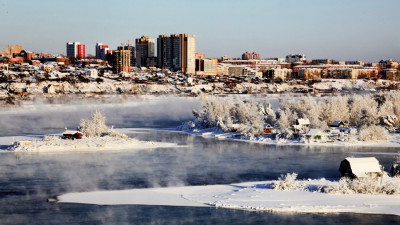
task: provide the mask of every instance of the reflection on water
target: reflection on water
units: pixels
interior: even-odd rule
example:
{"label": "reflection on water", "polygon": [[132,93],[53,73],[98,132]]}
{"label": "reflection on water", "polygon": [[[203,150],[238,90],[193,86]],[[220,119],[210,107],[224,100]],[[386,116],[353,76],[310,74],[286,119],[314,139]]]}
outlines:
{"label": "reflection on water", "polygon": [[398,216],[343,214],[277,214],[206,208],[144,206],[101,206],[70,204],[53,204],[45,202],[48,197],[69,192],[173,186],[218,184],[275,179],[282,173],[297,172],[300,178],[339,178],[338,166],[341,160],[349,155],[361,152],[368,152],[367,156],[373,155],[388,169],[393,159],[393,155],[374,154],[378,152],[395,153],[399,150],[392,148],[381,149],[369,148],[317,147],[285,146],[275,146],[224,140],[219,140],[163,131],[147,130],[140,131],[136,130],[129,135],[142,140],[147,140],[179,143],[185,147],[148,150],[137,150],[118,152],[43,154],[22,154],[4,153],[0,154],[0,217],[2,224],[25,224],[31,222],[57,224],[67,223],[112,224],[134,223],[145,224],[218,224],[234,223],[239,224],[247,223],[294,224],[324,223],[331,224],[355,221],[360,224],[400,223]]}

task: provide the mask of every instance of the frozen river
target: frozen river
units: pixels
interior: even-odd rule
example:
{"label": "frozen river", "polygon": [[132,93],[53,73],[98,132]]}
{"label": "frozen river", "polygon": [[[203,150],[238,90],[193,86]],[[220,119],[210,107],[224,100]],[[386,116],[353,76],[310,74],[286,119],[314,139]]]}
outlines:
{"label": "frozen river", "polygon": [[[300,178],[339,178],[338,168],[341,160],[348,156],[375,156],[387,170],[393,160],[393,154],[399,152],[398,148],[361,148],[286,146],[274,146],[201,137],[159,130],[137,129],[137,127],[154,128],[174,127],[191,117],[189,110],[173,115],[170,111],[177,111],[178,104],[157,102],[159,104],[140,106],[134,105],[122,108],[111,106],[104,110],[111,124],[115,124],[119,127],[136,127],[136,129],[128,129],[128,135],[142,140],[177,143],[186,147],[136,150],[117,152],[42,154],[33,154],[5,152],[0,153],[0,224],[279,224],[400,224],[399,216],[342,213],[338,214],[304,214],[272,213],[199,207],[150,206],[136,205],[106,206],[63,203],[47,203],[49,197],[71,192],[79,192],[101,190],[121,190],[137,188],[166,187],[198,185],[225,184],[276,179],[282,174],[289,172],[297,172]],[[90,109],[83,112],[77,107],[64,110],[55,108],[30,110],[30,113],[1,113],[0,118],[0,125],[11,128],[2,132],[0,136],[24,134],[29,126],[35,127],[32,133],[48,133],[56,131],[60,126],[56,121],[60,117],[72,125],[77,123],[68,121],[78,116],[89,114]],[[196,104],[188,101],[185,106],[192,106]],[[145,115],[146,121],[139,117]],[[19,126],[12,127],[13,122]]]}

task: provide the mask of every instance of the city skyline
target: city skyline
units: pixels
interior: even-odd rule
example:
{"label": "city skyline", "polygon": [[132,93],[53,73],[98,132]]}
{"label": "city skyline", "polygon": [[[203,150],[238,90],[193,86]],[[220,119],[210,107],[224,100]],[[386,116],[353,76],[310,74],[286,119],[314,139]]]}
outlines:
{"label": "city skyline", "polygon": [[65,54],[65,42],[78,41],[86,45],[86,54],[95,55],[95,43],[100,42],[110,45],[110,49],[116,49],[120,44],[145,36],[155,39],[162,34],[186,33],[197,36],[197,53],[203,53],[209,58],[227,56],[236,58],[246,51],[259,53],[261,58],[276,57],[284,57],[289,54],[306,54],[308,59],[331,58],[338,60],[351,60],[376,61],[383,59],[400,59],[400,32],[396,27],[396,22],[400,21],[400,17],[396,10],[400,7],[400,2],[392,0],[381,2],[369,0],[365,1],[337,1],[333,4],[310,1],[303,2],[293,1],[252,1],[246,2],[221,0],[217,2],[207,0],[199,2],[191,2],[176,0],[166,2],[162,1],[141,2],[121,1],[111,3],[104,1],[79,1],[57,2],[45,0],[40,2],[0,0],[0,18],[4,22],[4,31],[0,37],[0,50],[10,44],[19,44],[29,51],[59,54]]}

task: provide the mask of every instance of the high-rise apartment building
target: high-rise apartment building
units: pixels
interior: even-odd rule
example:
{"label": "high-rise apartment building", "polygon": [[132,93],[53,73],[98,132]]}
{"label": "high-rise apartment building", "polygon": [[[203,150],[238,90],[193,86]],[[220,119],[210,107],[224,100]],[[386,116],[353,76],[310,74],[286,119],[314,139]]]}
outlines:
{"label": "high-rise apartment building", "polygon": [[143,36],[140,38],[135,40],[136,48],[136,65],[139,67],[148,67],[148,64],[149,58],[154,57],[155,57],[155,40],[150,38],[151,37]]}
{"label": "high-rise apartment building", "polygon": [[95,55],[96,59],[101,59],[101,50],[104,45],[102,44],[104,43],[98,42],[100,43],[96,43],[95,50]]}
{"label": "high-rise apartment building", "polygon": [[167,55],[168,43],[167,45],[168,40],[168,36],[166,35],[159,35],[159,37],[157,39],[157,66],[162,69],[169,68],[167,60]]}
{"label": "high-rise apartment building", "polygon": [[129,73],[131,72],[131,66],[130,61],[131,63],[131,56],[130,58],[131,51],[129,46],[119,46],[117,50],[114,52],[114,72],[118,74],[123,71]]}
{"label": "high-rise apartment building", "polygon": [[174,34],[169,36],[165,35],[160,35],[157,40],[158,66],[160,68],[167,68],[175,70],[175,71],[180,70],[184,73],[189,73],[194,74],[196,66],[195,56],[196,48],[196,36],[190,36],[187,34]]}
{"label": "high-rise apartment building", "polygon": [[242,60],[260,60],[260,56],[259,54],[255,52],[251,53],[250,52],[246,52],[242,54]]}
{"label": "high-rise apartment building", "polygon": [[77,58],[78,56],[78,45],[80,45],[80,42],[68,42],[66,45],[66,49],[67,57],[72,58]]}
{"label": "high-rise apartment building", "polygon": [[129,47],[130,53],[130,62],[131,66],[136,66],[136,49],[133,45],[129,45],[129,46],[125,46],[125,49],[127,49],[127,47]]}
{"label": "high-rise apartment building", "polygon": [[86,55],[85,52],[85,45],[81,44],[79,44],[78,47],[78,53],[77,58],[82,59],[84,59]]}

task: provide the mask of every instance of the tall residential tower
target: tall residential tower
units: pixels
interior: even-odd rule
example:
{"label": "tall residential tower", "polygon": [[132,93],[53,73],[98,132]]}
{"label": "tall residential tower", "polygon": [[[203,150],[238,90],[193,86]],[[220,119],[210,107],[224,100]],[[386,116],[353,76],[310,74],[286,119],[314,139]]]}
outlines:
{"label": "tall residential tower", "polygon": [[69,42],[67,43],[66,44],[66,49],[67,57],[72,58],[78,58],[78,45],[80,45],[80,42]]}
{"label": "tall residential tower", "polygon": [[135,40],[136,48],[136,65],[139,67],[147,67],[149,66],[149,62],[152,57],[155,57],[155,40],[150,38],[146,36],[142,36],[141,38]]}
{"label": "tall residential tower", "polygon": [[190,36],[187,34],[174,34],[169,36],[165,35],[160,35],[157,40],[158,66],[160,68],[166,68],[171,69],[176,71],[180,70],[184,73],[189,73],[194,74],[196,66],[195,56],[196,48],[196,36]]}
{"label": "tall residential tower", "polygon": [[131,51],[129,46],[120,46],[117,48],[119,49],[114,52],[114,72],[118,74],[123,71],[127,73],[130,73],[131,71],[131,55],[130,57]]}

